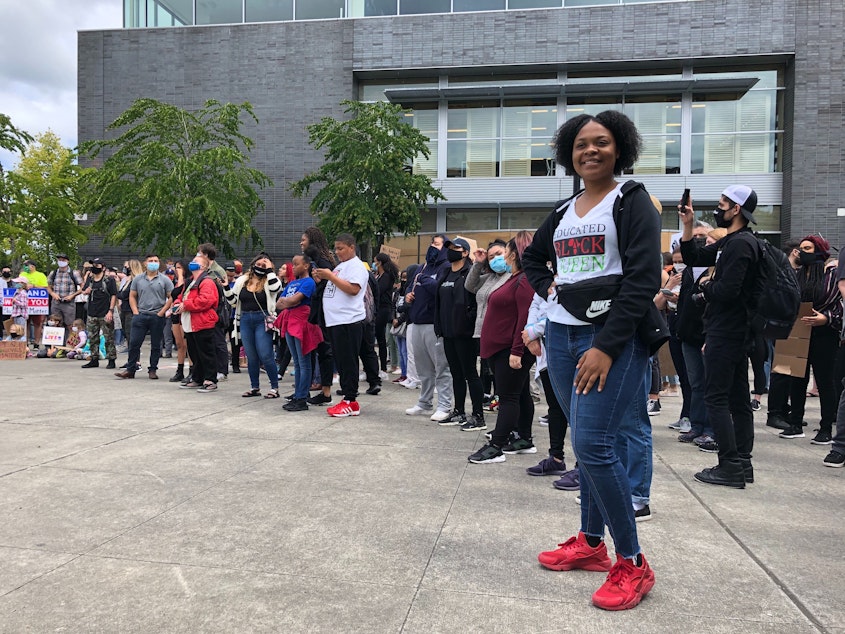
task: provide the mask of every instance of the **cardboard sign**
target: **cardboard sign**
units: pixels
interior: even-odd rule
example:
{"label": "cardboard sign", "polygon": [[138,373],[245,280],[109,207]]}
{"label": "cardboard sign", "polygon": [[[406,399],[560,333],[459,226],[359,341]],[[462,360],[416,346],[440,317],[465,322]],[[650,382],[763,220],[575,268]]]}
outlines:
{"label": "cardboard sign", "polygon": [[64,343],[65,329],[62,327],[44,326],[42,330],[42,344],[54,346],[62,346]]}
{"label": "cardboard sign", "polygon": [[382,244],[380,248],[380,253],[386,253],[394,264],[399,265],[399,260],[401,253],[400,249],[388,246],[389,245]]}
{"label": "cardboard sign", "polygon": [[25,360],[27,357],[27,345],[25,341],[0,341],[0,361],[9,360]]}
{"label": "cardboard sign", "polygon": [[806,301],[800,305],[798,316],[788,338],[776,341],[774,357],[772,364],[772,372],[795,377],[805,377],[807,370],[809,345],[812,327],[802,322],[800,318],[813,315],[812,303]]}

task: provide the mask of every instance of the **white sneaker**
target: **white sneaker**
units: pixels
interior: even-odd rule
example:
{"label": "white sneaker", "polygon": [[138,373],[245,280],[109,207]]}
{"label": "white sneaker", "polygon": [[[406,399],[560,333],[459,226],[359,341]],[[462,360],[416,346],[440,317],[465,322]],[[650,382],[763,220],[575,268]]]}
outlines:
{"label": "white sneaker", "polygon": [[397,368],[392,371],[391,374],[396,375],[401,375],[402,371],[400,370],[402,369],[397,367]]}
{"label": "white sneaker", "polygon": [[224,381],[228,379],[228,377],[226,374],[220,373],[218,372],[217,376],[217,380],[220,381]]}
{"label": "white sneaker", "polygon": [[447,419],[451,416],[451,411],[438,410],[430,416],[430,420],[435,422],[439,422],[443,421]]}
{"label": "white sneaker", "polygon": [[539,425],[544,426],[548,426],[548,416],[549,415],[539,416],[538,421]]}
{"label": "white sneaker", "polygon": [[365,372],[360,372],[359,375],[358,380],[361,381],[366,381],[367,377]]}
{"label": "white sneaker", "polygon": [[427,415],[431,415],[433,410],[424,408],[418,405],[414,406],[405,410],[406,415],[413,416]]}
{"label": "white sneaker", "polygon": [[418,389],[420,386],[420,382],[409,379],[399,384],[408,389]]}
{"label": "white sneaker", "polygon": [[384,371],[380,371],[379,374],[379,378],[383,380],[385,380],[389,378],[389,375]]}

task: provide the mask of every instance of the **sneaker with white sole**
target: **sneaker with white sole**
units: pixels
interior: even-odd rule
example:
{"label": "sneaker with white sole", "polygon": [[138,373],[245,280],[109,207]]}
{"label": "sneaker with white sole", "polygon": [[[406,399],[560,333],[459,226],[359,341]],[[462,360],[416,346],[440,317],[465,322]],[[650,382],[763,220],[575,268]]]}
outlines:
{"label": "sneaker with white sole", "polygon": [[[462,425],[467,422],[467,415],[463,412],[459,412],[456,410],[454,410],[449,414],[448,418],[436,421],[441,426],[458,426]],[[433,415],[430,420],[435,420]]]}
{"label": "sneaker with white sole", "polygon": [[501,449],[491,444],[486,444],[479,450],[468,457],[468,461],[474,464],[485,464],[503,462],[507,459],[506,458]]}
{"label": "sneaker with white sole", "polygon": [[431,421],[440,423],[441,421],[445,421],[451,417],[451,412],[447,410],[441,410],[439,409],[433,413],[430,417]]}
{"label": "sneaker with white sole", "polygon": [[461,431],[469,432],[478,431],[483,431],[487,429],[486,423],[482,414],[472,414],[465,423],[460,426]]}
{"label": "sneaker with white sole", "polygon": [[656,416],[660,414],[661,409],[661,405],[659,399],[653,400],[649,398],[647,406],[647,412],[649,416]]}
{"label": "sneaker with white sole", "polygon": [[538,421],[539,425],[544,426],[548,426],[548,415],[543,415],[538,418]]}
{"label": "sneaker with white sole", "polygon": [[676,430],[682,433],[688,433],[691,429],[691,420],[687,417],[682,417],[673,423],[672,423],[667,426],[670,429]]}
{"label": "sneaker with white sole", "polygon": [[502,448],[502,452],[509,455],[530,454],[537,453],[537,448],[533,443],[532,439],[528,439],[518,438]]}
{"label": "sneaker with white sole", "polygon": [[419,404],[405,410],[405,414],[411,416],[431,416],[433,412],[433,409],[422,408]]}
{"label": "sneaker with white sole", "polygon": [[336,405],[331,407],[328,407],[326,411],[329,416],[336,417],[341,417],[360,416],[360,407],[357,401],[343,400]]}

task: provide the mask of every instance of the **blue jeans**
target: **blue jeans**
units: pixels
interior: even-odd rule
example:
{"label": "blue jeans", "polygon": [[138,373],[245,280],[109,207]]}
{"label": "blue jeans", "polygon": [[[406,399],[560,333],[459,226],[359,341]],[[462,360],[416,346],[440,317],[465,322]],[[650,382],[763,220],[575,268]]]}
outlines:
{"label": "blue jeans", "polygon": [[250,311],[241,313],[240,326],[240,335],[248,360],[248,372],[252,389],[260,388],[260,365],[263,364],[272,388],[278,390],[278,371],[275,359],[272,334],[265,329],[264,314],[260,311]]}
{"label": "blue jeans", "polygon": [[589,536],[603,537],[605,524],[609,529],[619,555],[630,559],[640,553],[631,495],[631,489],[626,467],[616,452],[617,436],[622,425],[630,415],[632,401],[643,399],[643,381],[647,371],[648,355],[644,345],[636,336],[632,338],[612,364],[603,390],[599,392],[596,385],[586,394],[576,395],[573,384],[578,360],[592,346],[596,335],[601,329],[600,325],[570,326],[549,322],[545,333],[549,376],[555,393],[569,421],[573,448],[579,466],[581,494],[581,531]]}
{"label": "blue jeans", "polygon": [[308,398],[312,375],[311,358],[311,354],[303,354],[302,349],[302,342],[290,334],[286,334],[286,342],[291,355],[295,370],[295,390],[294,395],[295,399],[304,399]]}
{"label": "blue jeans", "polygon": [[640,389],[643,398],[633,398],[630,403],[628,412],[618,430],[615,451],[625,465],[630,485],[632,503],[644,505],[650,504],[650,489],[653,473],[653,451],[652,430],[647,410],[648,393],[651,377],[651,370],[647,368]]}
{"label": "blue jeans", "polygon": [[398,350],[399,362],[398,364],[401,371],[401,376],[407,376],[407,364],[408,360],[407,355],[407,339],[403,336],[396,336],[395,339]]}
{"label": "blue jeans", "polygon": [[709,423],[704,399],[705,393],[705,372],[703,355],[699,346],[683,342],[682,347],[690,388],[690,412],[691,432],[713,436],[712,427]]}

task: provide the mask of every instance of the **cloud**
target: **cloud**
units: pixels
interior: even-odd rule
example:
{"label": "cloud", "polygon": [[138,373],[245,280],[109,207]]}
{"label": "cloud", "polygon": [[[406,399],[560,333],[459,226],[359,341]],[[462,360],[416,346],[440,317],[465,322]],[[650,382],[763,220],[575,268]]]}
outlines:
{"label": "cloud", "polygon": [[[60,136],[65,145],[72,147],[77,143],[77,30],[122,28],[122,0],[3,0],[0,4],[0,111],[11,117],[13,125],[34,135],[51,129]],[[10,154],[0,152],[0,161],[6,169],[11,166]]]}

